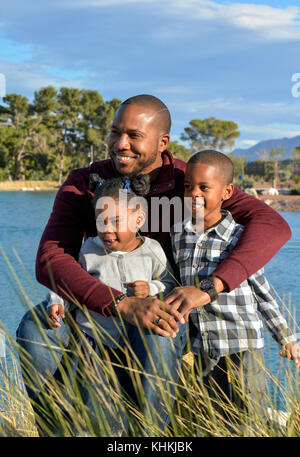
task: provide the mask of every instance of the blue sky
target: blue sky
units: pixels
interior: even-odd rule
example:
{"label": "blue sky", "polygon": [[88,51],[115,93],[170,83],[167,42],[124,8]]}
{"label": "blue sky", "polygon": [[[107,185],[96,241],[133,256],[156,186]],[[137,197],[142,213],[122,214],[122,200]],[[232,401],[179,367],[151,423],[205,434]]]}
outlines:
{"label": "blue sky", "polygon": [[0,16],[0,72],[6,76],[6,93],[16,92],[31,98],[35,89],[50,84],[58,87],[64,86],[97,89],[106,101],[116,96],[123,100],[128,97],[140,93],[149,93],[160,97],[170,109],[172,118],[172,139],[178,139],[190,120],[212,116],[237,122],[241,133],[240,140],[236,142],[236,147],[247,147],[262,139],[289,137],[300,134],[300,99],[292,96],[292,75],[300,72],[300,1],[253,1],[167,0],[60,0],[28,1],[12,0],[2,8]]}

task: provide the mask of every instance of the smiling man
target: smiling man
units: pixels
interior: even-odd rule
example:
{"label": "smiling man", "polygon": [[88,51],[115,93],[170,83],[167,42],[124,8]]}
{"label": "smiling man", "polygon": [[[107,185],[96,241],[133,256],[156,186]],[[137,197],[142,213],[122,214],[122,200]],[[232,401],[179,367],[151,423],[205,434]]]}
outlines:
{"label": "smiling man", "polygon": [[150,174],[152,182],[158,175],[163,162],[162,158],[162,154],[166,149],[170,139],[170,133],[171,121],[169,111],[165,105],[160,100],[150,97],[144,96],[144,98],[138,97],[133,97],[122,104],[117,111],[112,124],[111,131],[108,140],[108,146],[110,155],[119,174],[126,176],[131,177],[140,173],[146,174]]}
{"label": "smiling man", "polygon": [[[153,197],[166,197],[170,200],[174,197],[183,197],[185,163],[173,157],[167,148],[170,137],[170,112],[162,101],[150,95],[139,95],[126,100],[116,111],[108,141],[108,145],[111,158],[71,172],[57,194],[51,215],[40,242],[36,263],[36,275],[39,282],[68,299],[69,291],[81,305],[106,316],[115,312],[116,305],[123,319],[134,325],[138,322],[141,327],[153,330],[154,336],[144,331],[150,357],[146,355],[142,338],[134,349],[146,372],[153,373],[152,359],[159,375],[164,374],[161,358],[169,368],[170,378],[176,381],[178,375],[177,368],[180,363],[184,344],[182,318],[181,314],[162,302],[157,297],[141,299],[126,296],[120,291],[110,288],[87,273],[77,262],[79,252],[83,238],[96,236],[97,232],[93,209],[91,202],[93,194],[89,189],[89,176],[95,173],[105,180],[120,175],[129,178],[145,172],[150,175],[150,190],[145,199],[150,203]],[[269,261],[291,235],[289,227],[281,216],[265,204],[235,187],[232,196],[224,203],[223,208],[230,210],[236,221],[244,225],[245,229],[235,248],[215,270],[215,288],[218,293],[225,289],[231,291]],[[37,371],[45,376],[58,375],[57,361],[43,344],[44,340],[40,328],[45,329],[54,346],[58,346],[59,338],[67,348],[70,336],[70,329],[63,321],[59,330],[49,327],[48,319],[41,317],[39,325],[30,310],[22,320],[17,332],[18,342],[30,355]],[[160,242],[178,278],[178,270],[173,260],[170,233],[161,229],[163,214],[160,218],[160,230],[155,232],[148,231],[143,234]],[[160,401],[150,384],[145,381],[143,385],[145,396],[164,424],[168,421],[167,413],[161,408]],[[204,290],[199,300],[198,307],[209,303],[210,297]],[[39,394],[28,387],[29,398],[34,402],[39,400]],[[166,316],[155,323],[154,317],[162,307]],[[44,302],[33,309],[40,315],[48,302]],[[172,336],[172,338],[154,338],[156,334],[162,337]],[[29,384],[24,370],[25,386]],[[174,222],[170,217],[170,226]]]}

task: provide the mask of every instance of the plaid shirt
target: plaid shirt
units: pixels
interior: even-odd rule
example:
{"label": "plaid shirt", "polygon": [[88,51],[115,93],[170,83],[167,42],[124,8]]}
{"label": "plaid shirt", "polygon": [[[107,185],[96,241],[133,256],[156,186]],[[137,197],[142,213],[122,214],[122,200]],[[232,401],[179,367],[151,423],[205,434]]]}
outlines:
{"label": "plaid shirt", "polygon": [[[270,290],[270,286],[261,269],[229,293],[220,293],[217,300],[191,311],[190,316],[191,344],[194,353],[202,352],[211,360],[217,361],[220,357],[250,349],[258,349],[264,347],[263,318],[274,339],[281,345],[295,340],[279,307]],[[232,217],[230,212],[222,210],[224,218],[218,225],[207,230],[199,235],[193,231],[191,220],[187,220],[173,226],[171,231],[173,254],[180,270],[181,281],[183,286],[197,285],[198,281],[209,276],[234,248],[243,230],[243,226],[236,223]]]}

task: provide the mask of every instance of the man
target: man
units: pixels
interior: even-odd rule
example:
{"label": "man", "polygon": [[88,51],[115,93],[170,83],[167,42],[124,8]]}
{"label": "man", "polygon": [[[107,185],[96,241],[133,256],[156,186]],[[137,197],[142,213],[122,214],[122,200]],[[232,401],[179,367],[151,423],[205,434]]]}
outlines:
{"label": "man", "polygon": [[[58,192],[56,197],[51,215],[42,237],[37,254],[36,267],[36,275],[38,281],[66,298],[71,294],[81,305],[105,315],[113,312],[116,304],[123,319],[134,325],[137,324],[163,337],[177,335],[173,339],[175,353],[170,338],[160,338],[160,348],[166,363],[172,372],[171,376],[176,379],[176,359],[180,362],[183,346],[181,339],[181,314],[162,302],[158,299],[126,297],[119,291],[109,288],[91,276],[80,267],[77,260],[83,237],[95,236],[97,232],[91,201],[92,194],[88,189],[88,181],[90,173],[97,173],[104,179],[120,175],[130,178],[140,173],[150,174],[151,188],[147,197],[148,203],[154,197],[166,197],[183,196],[183,182],[185,165],[183,161],[173,158],[167,148],[170,138],[170,115],[166,106],[158,98],[148,95],[138,95],[123,102],[115,114],[108,140],[110,159],[93,163],[89,167],[72,171]],[[235,188],[233,195],[224,205],[224,209],[229,209],[237,222],[245,225],[245,229],[236,247],[218,267],[215,271],[214,284],[217,292],[232,290],[268,262],[281,247],[291,236],[290,230],[283,218],[267,205]],[[69,341],[70,332],[67,326],[63,324],[57,329],[50,328],[40,316],[39,326],[32,312],[28,312],[22,320],[17,332],[18,342],[31,356],[36,370],[42,375],[57,374],[57,361],[46,347],[40,344],[43,340],[41,326],[53,345],[57,346],[58,337],[66,347]],[[151,227],[144,235],[157,239],[162,245],[169,260],[177,272],[177,268],[174,264],[169,233],[161,230],[151,233]],[[203,290],[198,306],[206,305],[210,300],[208,293]],[[159,411],[159,400],[150,389],[151,401]],[[165,315],[159,322],[154,320],[158,310],[163,308]],[[38,395],[27,386],[28,393],[33,402],[37,399]],[[35,309],[39,317],[45,304],[40,304]],[[152,356],[155,358],[157,352],[153,346]],[[164,421],[168,418],[161,412]],[[151,348],[151,334],[148,342]],[[58,360],[62,356],[58,350]]]}

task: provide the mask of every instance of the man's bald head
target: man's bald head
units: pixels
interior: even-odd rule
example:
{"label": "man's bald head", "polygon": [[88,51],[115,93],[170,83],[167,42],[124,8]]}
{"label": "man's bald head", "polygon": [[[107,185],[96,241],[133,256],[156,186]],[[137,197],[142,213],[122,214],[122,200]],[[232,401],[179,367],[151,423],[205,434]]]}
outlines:
{"label": "man's bald head", "polygon": [[154,115],[154,119],[162,133],[170,134],[171,122],[171,118],[170,113],[167,107],[161,100],[154,96],[145,94],[135,96],[131,97],[124,101],[119,107],[126,107],[126,105],[131,105],[133,104],[144,108],[152,111]]}

